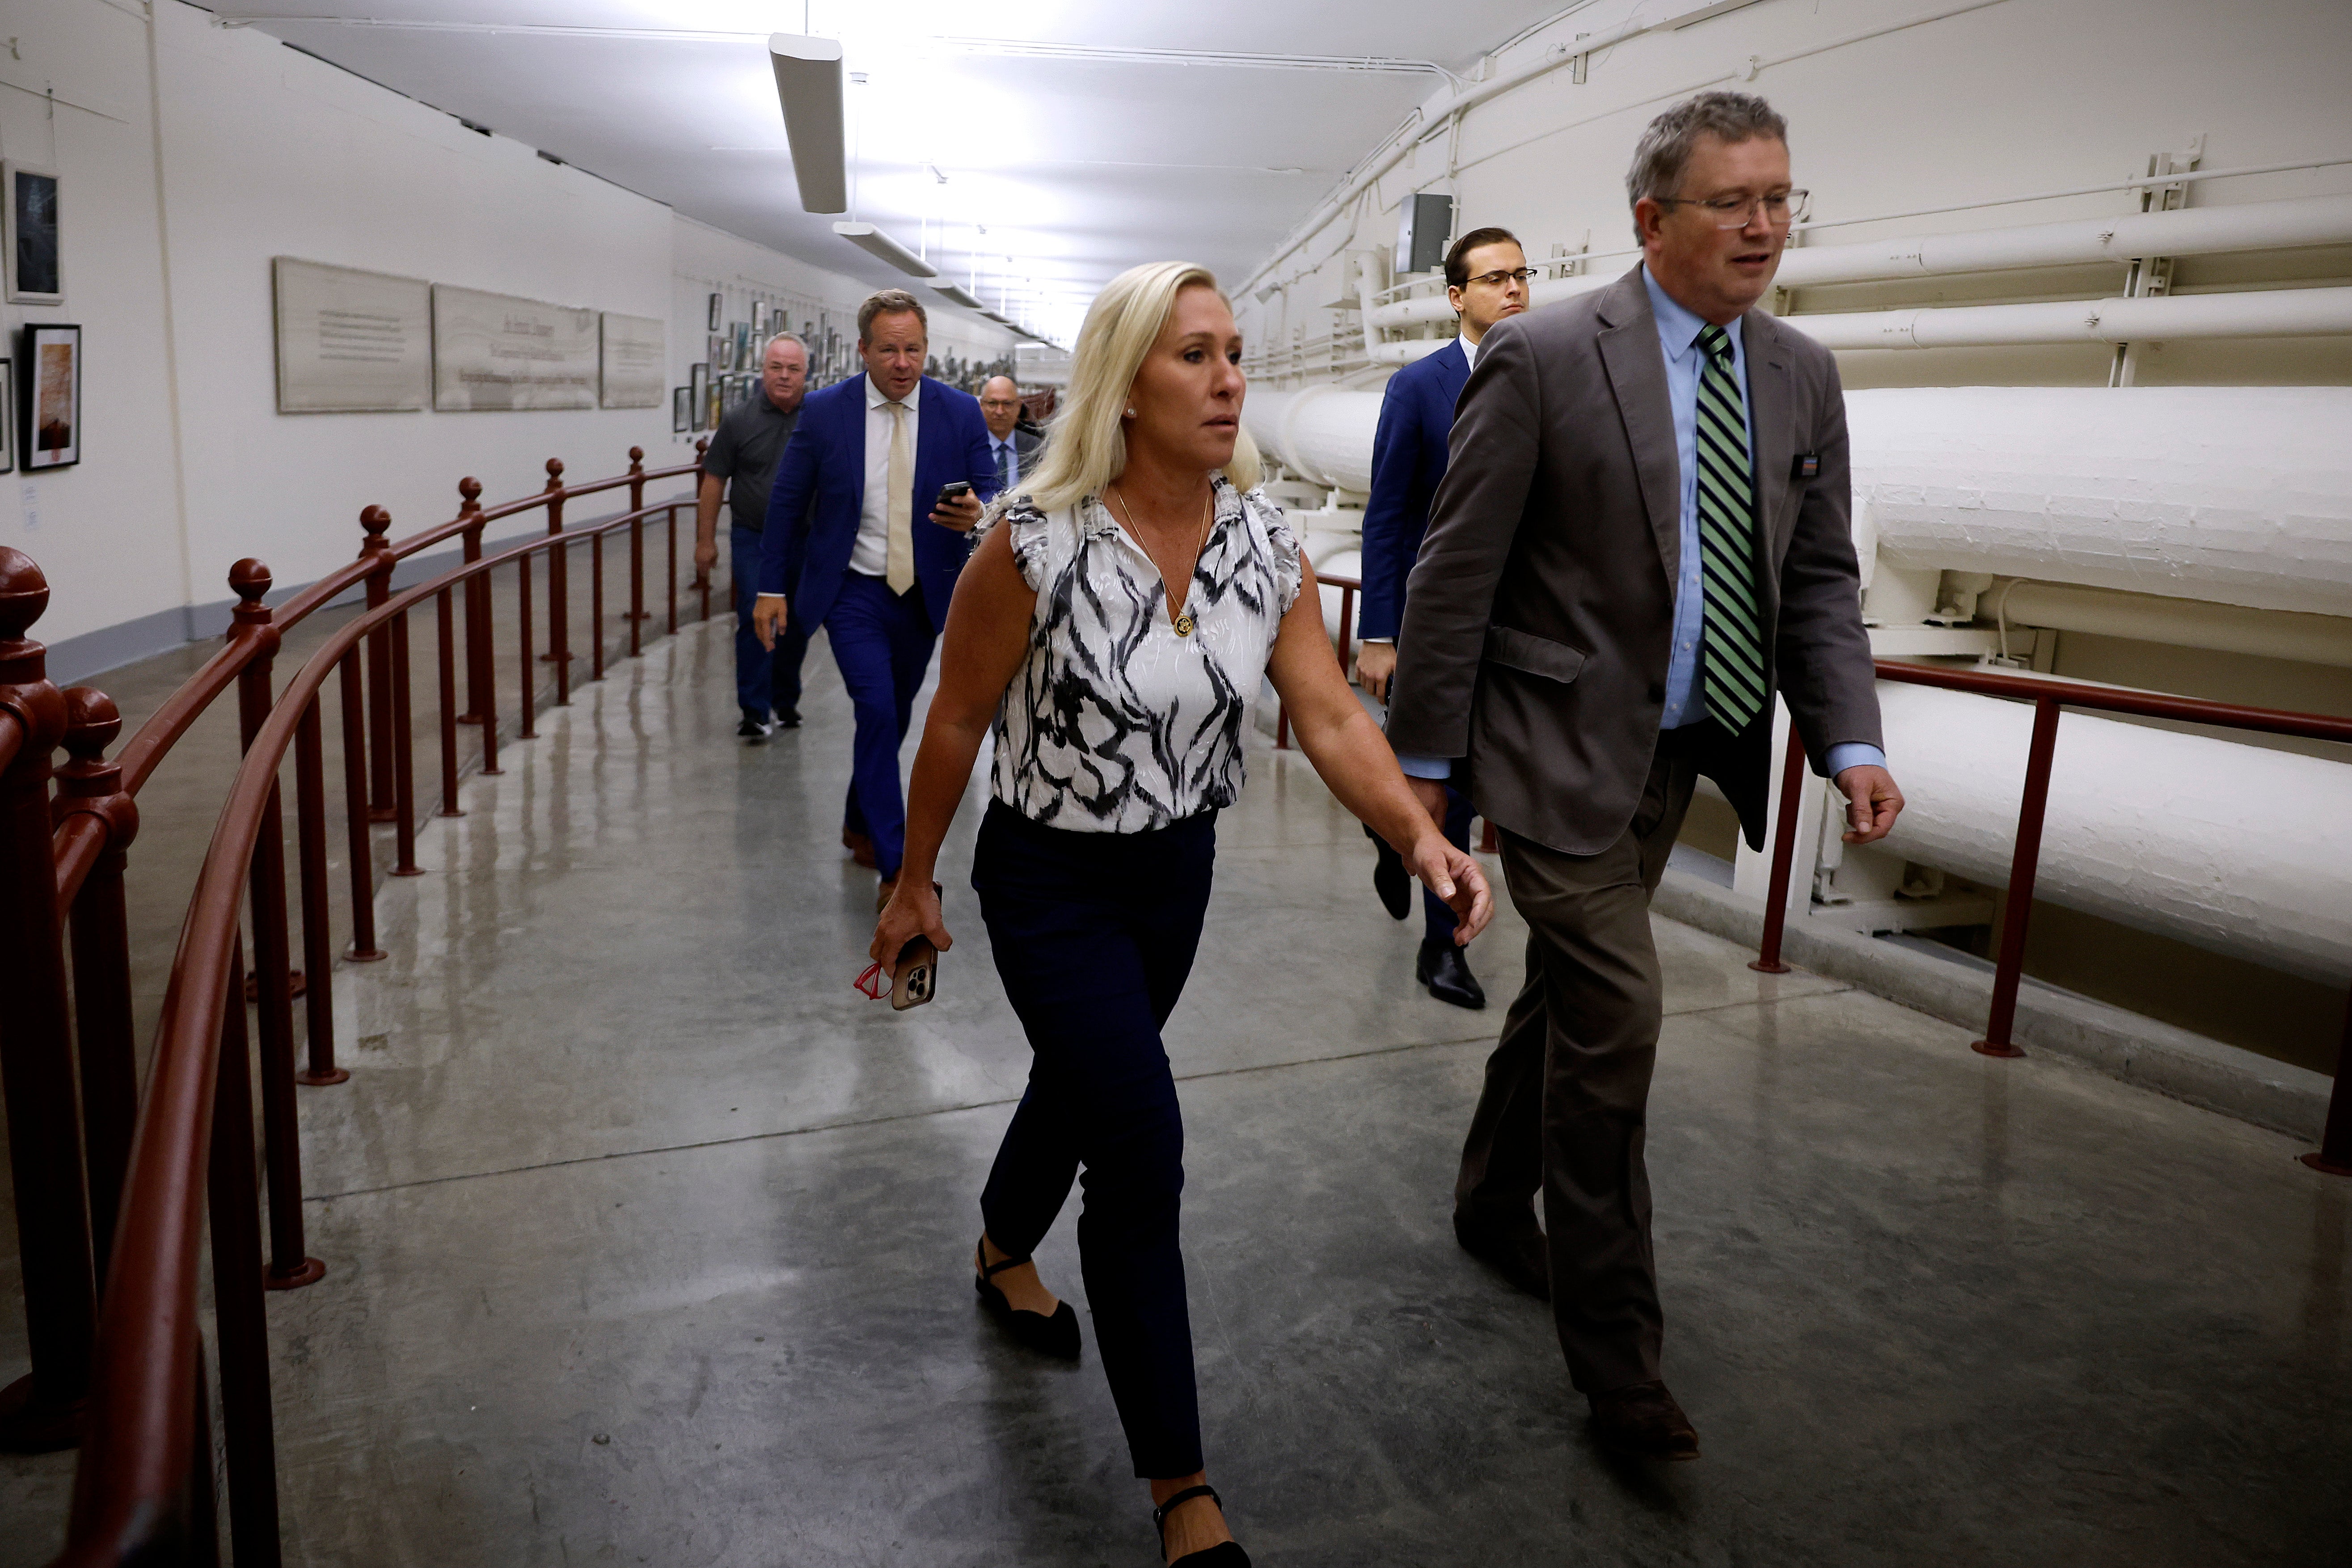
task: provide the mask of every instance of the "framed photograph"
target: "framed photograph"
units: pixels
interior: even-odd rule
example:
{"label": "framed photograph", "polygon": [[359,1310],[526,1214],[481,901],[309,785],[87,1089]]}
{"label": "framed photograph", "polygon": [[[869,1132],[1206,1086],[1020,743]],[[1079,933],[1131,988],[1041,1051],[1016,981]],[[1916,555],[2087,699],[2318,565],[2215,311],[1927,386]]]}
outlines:
{"label": "framed photograph", "polygon": [[733,329],[733,352],[730,367],[738,371],[744,371],[751,368],[755,351],[751,322],[743,321],[735,323]]}
{"label": "framed photograph", "polygon": [[29,472],[71,466],[80,461],[81,426],[81,330],[79,325],[40,324],[26,328],[26,392],[22,467]]}
{"label": "framed photograph", "polygon": [[691,414],[689,387],[680,386],[673,389],[672,399],[673,427],[674,433],[688,433],[690,428]]}
{"label": "framed photograph", "polygon": [[698,363],[689,366],[689,383],[688,392],[690,423],[688,428],[694,432],[710,428],[707,416],[709,368],[706,363]]}
{"label": "framed photograph", "polygon": [[[0,416],[0,473],[12,472],[16,463],[14,417]],[[0,358],[0,410],[12,414],[16,405],[12,361]]]}
{"label": "framed photograph", "polygon": [[754,337],[764,338],[769,335],[767,326],[770,317],[770,310],[766,301],[757,301],[752,305],[751,325]]}
{"label": "framed photograph", "polygon": [[0,195],[5,195],[6,292],[11,302],[52,306],[63,304],[58,174],[52,170],[11,160],[0,163]]}
{"label": "framed photograph", "polygon": [[706,363],[711,374],[721,374],[729,368],[726,363],[726,356],[729,345],[727,341],[721,334],[714,333],[708,338],[706,345]]}
{"label": "framed photograph", "polygon": [[706,427],[715,431],[724,416],[723,390],[723,379],[712,379],[707,385],[707,405],[705,412]]}
{"label": "framed photograph", "polygon": [[714,333],[719,329],[722,310],[722,295],[715,292],[709,295],[707,330]]}

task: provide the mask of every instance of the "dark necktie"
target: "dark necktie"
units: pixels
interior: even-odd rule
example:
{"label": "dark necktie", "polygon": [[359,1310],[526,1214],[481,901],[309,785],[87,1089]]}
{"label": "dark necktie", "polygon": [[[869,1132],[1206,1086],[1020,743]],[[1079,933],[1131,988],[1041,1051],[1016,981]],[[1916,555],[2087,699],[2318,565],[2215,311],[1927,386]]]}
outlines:
{"label": "dark necktie", "polygon": [[1009,490],[1015,478],[1014,450],[1013,442],[1008,439],[998,447],[998,478],[1000,493]]}

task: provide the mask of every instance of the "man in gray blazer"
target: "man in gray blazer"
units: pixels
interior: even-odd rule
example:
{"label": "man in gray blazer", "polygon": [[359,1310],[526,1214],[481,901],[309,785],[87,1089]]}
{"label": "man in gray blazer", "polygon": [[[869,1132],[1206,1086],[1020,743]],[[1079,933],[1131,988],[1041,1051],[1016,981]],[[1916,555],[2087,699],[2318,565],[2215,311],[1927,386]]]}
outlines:
{"label": "man in gray blazer", "polygon": [[1457,1237],[1525,1289],[1549,1297],[1574,1385],[1591,1401],[1596,1435],[1613,1450],[1661,1460],[1697,1457],[1697,1436],[1661,1379],[1662,1332],[1643,1155],[1645,1109],[1661,1022],[1660,976],[1647,912],[1699,773],[1715,778],[1738,810],[1750,846],[1763,846],[1774,689],[1785,699],[1812,764],[1848,796],[1849,843],[1882,838],[1903,805],[1885,764],[1850,527],[1847,436],[1840,378],[1830,353],[1753,308],[1769,288],[1795,208],[1784,122],[1760,98],[1714,91],[1669,109],[1644,133],[1627,180],[1643,263],[1607,289],[1497,323],[1484,342],[1452,427],[1449,463],[1409,585],[1387,733],[1434,816],[1448,776],[1500,830],[1508,889],[1530,928],[1526,979],[1489,1063],[1455,1190]]}

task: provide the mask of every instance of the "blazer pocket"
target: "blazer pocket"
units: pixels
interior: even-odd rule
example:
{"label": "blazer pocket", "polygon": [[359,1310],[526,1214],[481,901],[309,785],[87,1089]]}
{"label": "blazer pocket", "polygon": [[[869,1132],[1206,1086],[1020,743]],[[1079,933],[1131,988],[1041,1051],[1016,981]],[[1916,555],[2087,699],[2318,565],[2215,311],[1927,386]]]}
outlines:
{"label": "blazer pocket", "polygon": [[1497,626],[1488,627],[1485,646],[1485,659],[1517,670],[1564,683],[1575,681],[1588,656],[1581,650],[1558,641],[1514,628]]}

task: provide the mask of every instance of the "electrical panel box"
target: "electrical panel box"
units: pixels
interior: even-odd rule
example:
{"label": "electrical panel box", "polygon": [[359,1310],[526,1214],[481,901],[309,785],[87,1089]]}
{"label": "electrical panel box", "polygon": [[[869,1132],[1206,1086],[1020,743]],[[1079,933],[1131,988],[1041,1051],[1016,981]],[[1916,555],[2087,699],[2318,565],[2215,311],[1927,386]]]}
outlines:
{"label": "electrical panel box", "polygon": [[1453,197],[1440,194],[1417,194],[1406,198],[1402,206],[1394,268],[1398,275],[1426,272],[1441,268],[1451,235],[1453,220]]}

